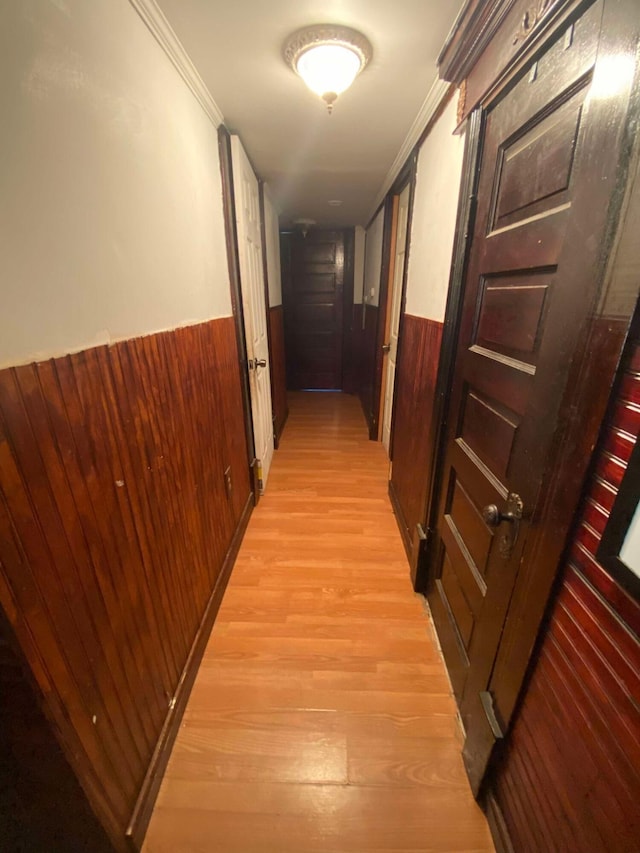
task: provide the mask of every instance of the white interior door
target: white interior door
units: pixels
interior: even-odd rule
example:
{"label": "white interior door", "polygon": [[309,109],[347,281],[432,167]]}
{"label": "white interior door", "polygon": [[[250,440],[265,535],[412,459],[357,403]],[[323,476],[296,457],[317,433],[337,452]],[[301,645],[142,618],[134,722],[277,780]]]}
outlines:
{"label": "white interior door", "polygon": [[231,136],[235,210],[238,240],[241,288],[248,362],[252,416],[256,456],[261,474],[261,492],[265,489],[274,450],[270,373],[261,232],[259,190],[258,182],[238,136]]}
{"label": "white interior door", "polygon": [[408,184],[400,195],[399,200],[396,233],[396,243],[394,263],[394,271],[391,300],[391,314],[389,336],[389,349],[386,359],[386,376],[382,436],[382,441],[388,455],[390,451],[390,441],[394,388],[398,343],[398,336],[401,306],[402,290],[407,239],[407,228],[410,187]]}

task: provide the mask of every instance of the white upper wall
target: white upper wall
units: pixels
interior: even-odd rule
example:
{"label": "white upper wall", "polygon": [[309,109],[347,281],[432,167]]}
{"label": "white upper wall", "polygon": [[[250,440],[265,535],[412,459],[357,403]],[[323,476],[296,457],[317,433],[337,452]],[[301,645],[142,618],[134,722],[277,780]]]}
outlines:
{"label": "white upper wall", "polygon": [[22,363],[231,314],[216,128],[132,6],[124,0],[25,0],[0,4],[0,101],[2,108],[0,139],[0,256],[2,260],[2,297],[0,313],[0,366]]}
{"label": "white upper wall", "polygon": [[268,289],[269,297],[269,306],[274,307],[282,304],[281,267],[280,248],[279,217],[272,200],[268,186],[264,184],[264,210]]}
{"label": "white upper wall", "polygon": [[363,302],[370,305],[378,306],[379,302],[380,283],[382,262],[383,234],[384,226],[384,207],[382,207],[366,232],[364,272],[364,291]]}
{"label": "white upper wall", "polygon": [[354,254],[354,304],[361,304],[363,300],[364,280],[365,248],[365,229],[361,226],[355,226]]}
{"label": "white upper wall", "polygon": [[421,147],[419,154],[411,230],[405,310],[408,314],[439,321],[444,319],[455,227],[465,137],[452,135],[456,125],[456,98],[453,98]]}

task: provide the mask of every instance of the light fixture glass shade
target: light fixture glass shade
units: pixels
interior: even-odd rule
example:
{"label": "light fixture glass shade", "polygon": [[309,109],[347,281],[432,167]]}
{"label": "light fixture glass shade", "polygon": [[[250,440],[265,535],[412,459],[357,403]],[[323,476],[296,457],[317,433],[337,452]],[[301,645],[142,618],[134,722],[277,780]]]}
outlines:
{"label": "light fixture glass shade", "polygon": [[338,95],[346,90],[371,59],[372,53],[371,45],[364,35],[348,27],[330,24],[311,25],[297,31],[288,38],[283,47],[283,55],[286,62],[304,81],[311,90],[323,98],[327,104],[330,112]]}
{"label": "light fixture glass shade", "polygon": [[297,71],[309,88],[320,96],[330,93],[341,94],[351,85],[360,70],[361,64],[360,58],[355,52],[344,46],[333,44],[322,44],[308,49],[299,58],[297,62]]}

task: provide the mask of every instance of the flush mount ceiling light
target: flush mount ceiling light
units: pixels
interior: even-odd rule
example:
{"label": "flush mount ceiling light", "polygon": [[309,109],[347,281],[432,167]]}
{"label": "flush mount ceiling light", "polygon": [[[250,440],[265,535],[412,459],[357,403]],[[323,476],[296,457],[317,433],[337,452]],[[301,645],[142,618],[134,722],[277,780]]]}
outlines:
{"label": "flush mount ceiling light", "polygon": [[284,59],[303,80],[309,88],[324,100],[330,113],[337,97],[351,85],[358,74],[366,67],[372,56],[372,48],[367,38],[359,32],[348,27],[328,24],[320,24],[303,28],[293,33],[286,41],[283,48]]}

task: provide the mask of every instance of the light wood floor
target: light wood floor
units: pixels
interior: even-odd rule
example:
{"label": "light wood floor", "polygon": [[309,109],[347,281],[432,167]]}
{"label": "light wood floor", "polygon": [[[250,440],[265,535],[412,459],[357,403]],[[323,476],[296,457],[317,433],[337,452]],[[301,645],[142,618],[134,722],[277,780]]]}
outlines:
{"label": "light wood floor", "polygon": [[382,445],[368,441],[358,400],[344,394],[291,394],[289,419],[280,449],[276,452],[266,494],[254,512],[213,631],[177,738],[145,842],[145,853],[291,853],[405,851],[493,851],[487,824],[468,788],[462,762],[453,701],[442,661],[433,642],[422,599],[412,593],[407,563],[386,491],[387,462]]}

